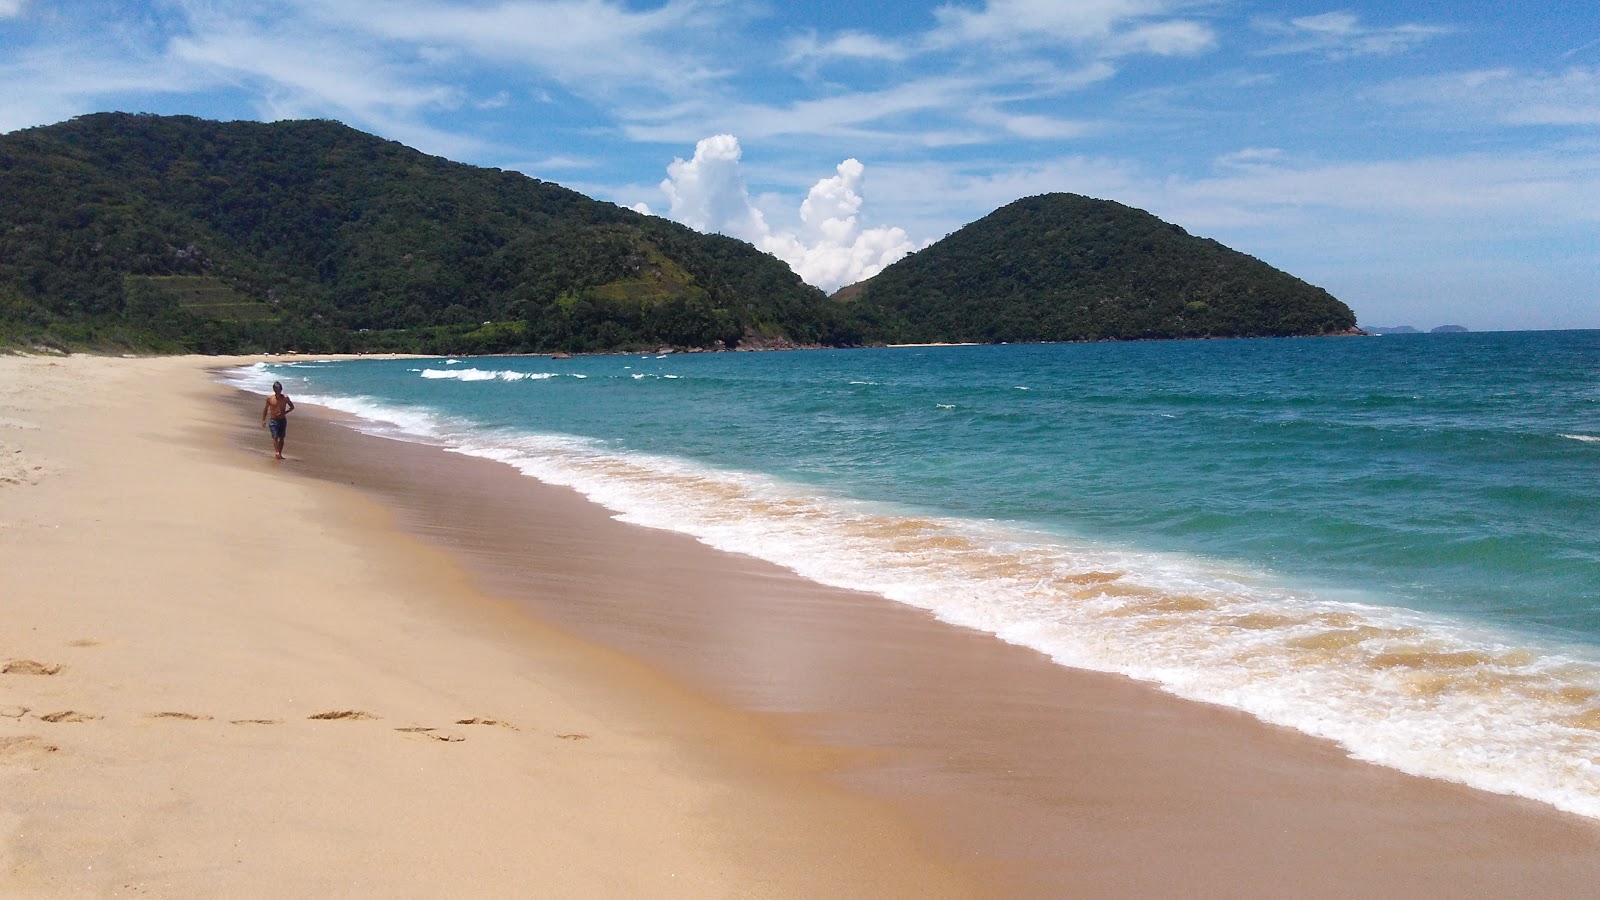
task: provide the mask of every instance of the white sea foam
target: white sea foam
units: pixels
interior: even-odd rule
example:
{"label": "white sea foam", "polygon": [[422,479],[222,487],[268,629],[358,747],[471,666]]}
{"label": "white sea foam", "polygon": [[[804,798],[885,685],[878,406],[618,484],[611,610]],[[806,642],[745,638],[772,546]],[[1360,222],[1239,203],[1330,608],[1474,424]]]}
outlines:
{"label": "white sea foam", "polygon": [[221,373],[220,381],[244,390],[265,392],[269,390],[276,377],[266,363],[255,363]]}
{"label": "white sea foam", "polygon": [[1600,819],[1600,660],[1587,650],[1546,646],[1490,633],[1448,619],[1368,604],[1199,559],[1075,541],[991,522],[936,517],[868,504],[756,475],[713,470],[671,458],[615,453],[599,443],[571,437],[486,433],[421,412],[399,411],[360,399],[317,398],[322,402],[461,453],[501,461],[545,482],[573,487],[634,524],[686,533],[715,548],[764,558],[821,583],[870,591],[1047,654],[1062,665],[1127,674],[1189,699],[1239,708],[1264,720],[1337,741],[1354,756],[1417,774],[1534,799]]}
{"label": "white sea foam", "polygon": [[688,533],[714,548],[762,557],[825,584],[870,591],[1045,653],[1060,664],[1139,677],[1182,697],[1243,709],[1264,720],[1337,741],[1356,757],[1414,773],[1535,799],[1600,819],[1600,661],[1573,651],[1531,649],[1441,618],[1329,598],[1283,586],[1264,573],[1230,571],[1201,560],[1074,543],[988,523],[918,516],[804,491],[762,477],[706,470],[671,459],[615,455],[570,441],[523,437],[461,443],[458,452],[501,460],[540,480],[573,487],[635,524]]}
{"label": "white sea foam", "polygon": [[[425,409],[407,409],[384,404],[374,399],[358,396],[323,395],[299,388],[306,386],[304,382],[299,385],[286,384],[286,388],[298,402],[322,406],[355,416],[363,425],[361,430],[367,433],[447,445],[454,435],[467,429],[467,424],[446,419]],[[263,393],[270,389],[271,384],[282,377],[266,364],[259,363],[222,373],[222,381],[244,390]]]}
{"label": "white sea foam", "polygon": [[420,371],[420,376],[425,379],[438,380],[446,379],[467,382],[496,380],[510,382],[529,380],[545,380],[558,377],[558,373],[534,373],[511,370],[485,370],[470,368],[471,369],[450,370],[424,369]]}
{"label": "white sea foam", "polygon": [[1595,443],[1600,443],[1600,436],[1576,434],[1560,434],[1559,436],[1565,438],[1582,442]]}

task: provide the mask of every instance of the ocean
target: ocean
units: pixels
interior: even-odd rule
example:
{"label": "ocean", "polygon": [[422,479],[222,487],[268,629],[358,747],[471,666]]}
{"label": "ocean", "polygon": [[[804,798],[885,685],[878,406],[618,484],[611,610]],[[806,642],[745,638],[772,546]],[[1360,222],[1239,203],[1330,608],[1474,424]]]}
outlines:
{"label": "ocean", "polygon": [[280,362],[237,369],[228,380],[255,392],[280,379],[294,399],[355,414],[365,430],[502,462],[545,482],[573,487],[631,523],[686,533],[713,547],[766,559],[819,582],[870,592],[1042,652],[1061,665],[1128,675],[1190,700],[1223,705],[1339,743],[1354,757],[1600,817],[1600,331],[1566,331],[1307,339],[883,348],[783,352]]}

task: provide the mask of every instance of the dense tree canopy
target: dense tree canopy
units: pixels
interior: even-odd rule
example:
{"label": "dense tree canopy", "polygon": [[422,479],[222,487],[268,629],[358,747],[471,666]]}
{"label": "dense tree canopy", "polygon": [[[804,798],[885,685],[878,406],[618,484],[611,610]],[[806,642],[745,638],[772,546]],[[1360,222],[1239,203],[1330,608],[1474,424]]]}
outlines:
{"label": "dense tree canopy", "polygon": [[1327,292],[1211,240],[1198,238],[1145,212],[1116,203],[1068,194],[1049,194],[1018,200],[894,265],[867,282],[842,292],[855,306],[867,339],[886,336],[905,341],[1044,341],[1326,334],[1354,329],[1355,313]]}
{"label": "dense tree canopy", "polygon": [[423,348],[442,340],[496,350],[732,345],[748,335],[815,341],[824,297],[777,260],[731,238],[704,234],[518,174],[451,163],[329,121],[217,123],[188,117],[100,114],[0,137],[0,204],[8,219],[0,236],[0,318],[22,324],[97,327],[199,350],[344,346]]}
{"label": "dense tree canopy", "polygon": [[802,282],[784,263],[739,240],[704,234],[519,174],[452,163],[330,121],[216,122],[194,118],[104,113],[0,136],[0,342],[219,352],[262,350],[393,350],[464,353],[792,344],[850,345],[869,342],[1045,340],[1327,333],[1352,327],[1354,315],[1325,292],[1240,254],[1117,204],[1060,194],[1018,201],[832,299]]}

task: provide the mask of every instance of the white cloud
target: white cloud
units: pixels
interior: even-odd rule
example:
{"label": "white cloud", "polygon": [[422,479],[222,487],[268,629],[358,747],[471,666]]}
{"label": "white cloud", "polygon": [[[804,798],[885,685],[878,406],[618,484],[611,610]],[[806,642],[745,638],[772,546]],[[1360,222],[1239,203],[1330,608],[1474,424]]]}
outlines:
{"label": "white cloud", "polygon": [[978,10],[951,4],[936,9],[937,24],[924,41],[929,48],[943,48],[965,44],[1041,45],[1046,46],[1075,45],[1100,56],[1113,56],[1141,53],[1161,55],[1190,55],[1210,49],[1217,42],[1210,27],[1198,21],[1170,18],[1175,11],[1189,4],[1174,0],[989,0]]}
{"label": "white cloud", "polygon": [[[715,108],[698,103],[653,112],[641,108],[625,116],[624,133],[633,140],[679,142],[695,139],[695,133],[703,134],[705,126],[745,134],[748,139],[759,140],[800,135],[814,141],[819,137],[844,138],[853,140],[890,139],[902,142],[937,142],[905,121],[913,115],[968,107],[984,93],[979,82],[972,79],[932,77],[872,91],[851,92],[786,104],[728,103]],[[956,138],[962,142],[979,142],[985,137],[975,131]],[[899,120],[896,128],[879,124],[890,119]],[[951,135],[947,125],[933,135]]]}
{"label": "white cloud", "polygon": [[1344,59],[1357,56],[1390,55],[1405,52],[1426,41],[1453,32],[1451,27],[1415,24],[1405,24],[1387,27],[1371,27],[1363,25],[1358,16],[1348,12],[1339,11],[1292,19],[1287,23],[1274,20],[1260,20],[1257,24],[1258,30],[1280,39],[1278,43],[1262,52],[1266,55],[1279,55],[1305,53],[1319,54],[1331,59]]}
{"label": "white cloud", "polygon": [[667,168],[668,178],[659,185],[671,204],[667,217],[703,232],[718,232],[755,243],[768,234],[769,230],[761,213],[752,204],[739,167],[742,151],[737,138],[729,133],[706,138],[698,142],[692,159],[675,158]]}
{"label": "white cloud", "polygon": [[[665,216],[704,232],[716,232],[743,239],[787,262],[802,279],[828,292],[869,277],[917,248],[903,229],[896,227],[862,228],[864,166],[852,157],[839,164],[834,176],[817,181],[799,207],[799,228],[773,229],[751,199],[740,169],[742,151],[737,138],[727,133],[699,140],[692,160],[675,159],[660,187],[671,205]],[[648,214],[649,208],[637,203],[634,208]]]}
{"label": "white cloud", "polygon": [[21,15],[24,7],[24,0],[0,0],[0,19],[17,17]]}
{"label": "white cloud", "polygon": [[596,159],[589,157],[583,157],[561,154],[557,154],[537,161],[519,164],[509,167],[532,175],[536,177],[541,177],[541,173],[553,170],[582,170],[595,168],[600,164]]}
{"label": "white cloud", "polygon": [[1042,37],[1072,41],[1104,37],[1123,22],[1159,14],[1171,5],[1157,0],[1079,0],[1075,3],[1056,0],[988,0],[979,12],[957,5],[942,6],[935,11],[942,31],[947,39],[971,41],[1001,42],[1030,37]]}
{"label": "white cloud", "polygon": [[507,107],[510,103],[510,93],[504,90],[502,90],[489,97],[478,100],[474,103],[475,107],[481,110],[497,109]]}
{"label": "white cloud", "polygon": [[788,60],[792,63],[805,63],[829,59],[881,60],[893,62],[903,61],[911,55],[911,51],[902,44],[859,32],[844,32],[826,41],[820,41],[814,32],[790,40]]}
{"label": "white cloud", "polygon": [[1512,125],[1585,126],[1600,125],[1600,68],[1573,67],[1557,74],[1540,73],[1526,74],[1507,69],[1500,69],[1453,73],[1435,77],[1394,82],[1375,92],[1379,98],[1397,104],[1436,108],[1442,116],[1459,121],[1464,113],[1474,113],[1481,119]]}
{"label": "white cloud", "polygon": [[1213,48],[1216,43],[1216,37],[1210,28],[1200,23],[1184,20],[1174,20],[1138,26],[1111,38],[1106,45],[1116,55],[1128,55],[1142,52],[1162,56],[1182,56],[1199,54]]}
{"label": "white cloud", "polygon": [[736,131],[748,142],[799,137],[812,145],[823,139],[850,146],[887,145],[902,151],[907,145],[933,148],[994,143],[1013,137],[1060,139],[1077,137],[1098,126],[1070,119],[1007,110],[1008,105],[1047,99],[1076,91],[1112,78],[1116,69],[1104,61],[1092,61],[1070,71],[1049,64],[1017,63],[992,66],[982,73],[914,78],[874,90],[849,91],[782,104],[694,102],[656,110],[640,108],[622,112],[623,134],[633,141],[679,143],[695,140],[707,130]]}
{"label": "white cloud", "polygon": [[380,47],[345,33],[332,32],[306,20],[268,18],[259,22],[233,15],[221,15],[197,8],[191,10],[190,33],[170,40],[167,59],[187,70],[195,79],[242,86],[255,96],[258,113],[265,119],[329,117],[403,142],[428,152],[458,158],[481,153],[485,145],[471,136],[430,126],[423,118],[430,113],[455,110],[470,105],[465,91],[429,77],[426,71]]}
{"label": "white cloud", "polygon": [[364,0],[296,0],[307,16],[385,40],[460,48],[477,61],[492,60],[531,72],[543,72],[577,92],[591,94],[692,87],[721,76],[717,68],[697,58],[688,37],[702,33],[716,33],[724,18],[723,4],[678,0],[638,12],[621,3],[602,0],[503,0],[499,3],[467,5],[429,0],[403,0],[377,4]]}
{"label": "white cloud", "polygon": [[1218,157],[1213,163],[1220,170],[1257,170],[1264,166],[1275,164],[1285,157],[1283,151],[1277,148],[1247,148]]}
{"label": "white cloud", "polygon": [[165,60],[134,59],[105,54],[100,47],[87,44],[69,44],[24,51],[9,59],[0,55],[0,81],[9,89],[0,93],[0,132],[61,121],[74,116],[106,109],[100,98],[121,93],[175,94],[211,85]]}

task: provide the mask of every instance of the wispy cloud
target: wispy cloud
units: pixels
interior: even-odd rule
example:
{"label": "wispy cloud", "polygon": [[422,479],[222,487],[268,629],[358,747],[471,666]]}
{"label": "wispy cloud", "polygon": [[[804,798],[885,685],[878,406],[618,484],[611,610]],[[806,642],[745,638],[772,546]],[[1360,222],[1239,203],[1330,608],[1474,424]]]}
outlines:
{"label": "wispy cloud", "polygon": [[1210,27],[1200,22],[1184,20],[1174,20],[1139,25],[1111,36],[1102,44],[1109,55],[1120,56],[1147,54],[1159,56],[1188,56],[1207,52],[1216,46],[1217,38]]}
{"label": "wispy cloud", "polygon": [[[880,90],[851,92],[779,105],[769,105],[749,102],[728,104],[716,109],[698,106],[654,112],[637,108],[622,129],[630,139],[686,143],[697,139],[693,134],[697,126],[710,125],[717,130],[740,133],[745,139],[766,140],[795,135],[872,140],[916,141],[935,145],[948,130],[925,131],[904,117],[970,105],[983,91],[984,81],[969,77],[934,77],[901,83]],[[983,139],[974,131],[961,139],[975,142]]]}
{"label": "wispy cloud", "polygon": [[1597,37],[1565,51],[1561,54],[1561,59],[1570,59],[1584,54],[1594,49],[1600,48],[1600,37]]}
{"label": "wispy cloud", "polygon": [[809,142],[855,143],[862,148],[885,145],[933,148],[989,144],[1014,138],[1063,140],[1078,137],[1098,127],[1097,122],[1037,112],[1027,107],[1035,102],[1070,94],[1114,77],[1115,68],[1099,60],[1065,71],[1047,63],[1022,63],[994,66],[982,71],[909,77],[875,90],[844,91],[782,104],[764,104],[750,101],[692,102],[666,108],[633,108],[620,113],[623,134],[632,141],[688,143],[706,130],[736,132],[748,143],[803,137]]}
{"label": "wispy cloud", "polygon": [[829,60],[872,60],[900,62],[910,57],[914,51],[903,43],[855,31],[843,32],[825,40],[821,39],[812,31],[787,41],[788,53],[787,61],[793,64],[808,64]]}
{"label": "wispy cloud", "polygon": [[1260,52],[1265,55],[1312,54],[1335,60],[1361,56],[1382,56],[1403,53],[1422,43],[1453,32],[1450,26],[1411,24],[1377,27],[1364,25],[1358,16],[1349,12],[1337,11],[1283,21],[1266,19],[1256,21],[1257,29],[1275,40]]}
{"label": "wispy cloud", "polygon": [[1006,164],[995,161],[914,165],[887,163],[874,167],[874,207],[888,220],[917,224],[913,238],[936,238],[1017,198],[1054,191],[1068,191],[1137,206],[1203,235],[1280,246],[1295,245],[1310,259],[1335,231],[1348,226],[1350,242],[1380,251],[1359,229],[1410,235],[1413,242],[1447,246],[1460,240],[1504,237],[1511,227],[1555,232],[1600,223],[1600,154],[1557,150],[1501,154],[1420,155],[1409,159],[1354,162],[1302,158],[1278,148],[1252,146],[1217,157],[1212,172],[1186,177],[1166,175],[1120,158],[1071,155]]}
{"label": "wispy cloud", "polygon": [[1600,126],[1600,68],[1573,67],[1558,73],[1525,73],[1507,69],[1498,69],[1451,73],[1431,77],[1395,81],[1374,91],[1375,96],[1388,102],[1433,110],[1460,121],[1465,118],[1519,126]]}
{"label": "wispy cloud", "polygon": [[207,15],[194,19],[191,33],[170,41],[170,57],[211,80],[236,84],[257,98],[257,110],[266,119],[330,117],[398,139],[430,152],[457,156],[477,153],[484,145],[470,136],[428,125],[425,113],[459,108],[467,99],[460,88],[436,79],[375,47],[293,21],[266,23]]}
{"label": "wispy cloud", "polygon": [[24,0],[0,0],[0,19],[19,17],[22,13],[24,5]]}
{"label": "wispy cloud", "polygon": [[[940,7],[935,12],[938,25],[932,35],[933,42],[939,44],[972,42],[998,44],[1085,44],[1097,42],[1111,42],[1128,32],[1152,27],[1152,19],[1166,18],[1184,4],[1157,0],[1080,0],[1074,3],[1055,0],[988,0],[979,9],[953,4]],[[1191,34],[1198,35],[1208,30],[1202,25],[1187,22]]]}
{"label": "wispy cloud", "polygon": [[103,109],[106,98],[139,95],[185,93],[198,87],[188,73],[161,58],[135,58],[106,54],[102,46],[89,42],[23,50],[9,59],[0,56],[0,82],[7,84],[6,99],[0,103],[0,132],[52,122]]}
{"label": "wispy cloud", "polygon": [[305,14],[351,31],[405,44],[457,48],[478,61],[493,61],[512,72],[537,73],[582,94],[607,95],[622,91],[645,90],[653,95],[692,88],[726,75],[724,67],[698,52],[697,34],[718,32],[730,13],[723,3],[676,0],[651,9],[635,10],[625,4],[603,0],[510,0],[490,5],[466,6],[434,0],[407,0],[378,4],[360,0],[297,0]]}

